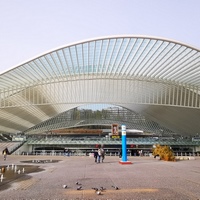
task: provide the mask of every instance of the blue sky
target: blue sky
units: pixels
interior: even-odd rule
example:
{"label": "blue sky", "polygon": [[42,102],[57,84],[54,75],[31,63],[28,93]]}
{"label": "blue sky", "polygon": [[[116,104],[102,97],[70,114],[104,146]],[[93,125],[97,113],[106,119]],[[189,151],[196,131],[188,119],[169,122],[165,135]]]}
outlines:
{"label": "blue sky", "polygon": [[191,45],[200,49],[200,11],[199,13],[200,4],[200,0],[11,0],[0,0],[0,73],[6,71],[11,68],[44,52],[78,41],[96,37],[125,34],[138,35],[145,35],[162,37],[182,42]]}

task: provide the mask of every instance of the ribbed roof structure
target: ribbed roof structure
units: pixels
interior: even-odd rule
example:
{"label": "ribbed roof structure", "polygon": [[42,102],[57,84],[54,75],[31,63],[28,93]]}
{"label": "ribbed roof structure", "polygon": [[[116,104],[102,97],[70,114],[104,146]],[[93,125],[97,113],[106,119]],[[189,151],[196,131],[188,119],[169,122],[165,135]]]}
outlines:
{"label": "ribbed roof structure", "polygon": [[9,133],[23,132],[61,113],[81,105],[90,104],[99,104],[106,103],[121,106],[133,111],[141,114],[161,125],[180,134],[195,134],[200,130],[200,126],[197,119],[200,115],[200,100],[199,96],[200,80],[200,50],[176,41],[160,38],[144,36],[134,36],[127,35],[123,36],[114,36],[87,40],[64,46],[36,57],[0,75],[0,132]]}

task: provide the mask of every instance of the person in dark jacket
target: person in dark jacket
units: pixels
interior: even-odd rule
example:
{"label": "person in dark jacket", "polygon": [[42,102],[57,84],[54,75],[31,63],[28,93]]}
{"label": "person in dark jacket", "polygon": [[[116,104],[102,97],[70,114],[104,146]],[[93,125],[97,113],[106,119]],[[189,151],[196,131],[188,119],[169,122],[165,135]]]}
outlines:
{"label": "person in dark jacket", "polygon": [[96,149],[94,153],[95,162],[97,162],[98,152]]}
{"label": "person in dark jacket", "polygon": [[122,156],[122,149],[120,149],[119,152],[119,158],[123,157]]}

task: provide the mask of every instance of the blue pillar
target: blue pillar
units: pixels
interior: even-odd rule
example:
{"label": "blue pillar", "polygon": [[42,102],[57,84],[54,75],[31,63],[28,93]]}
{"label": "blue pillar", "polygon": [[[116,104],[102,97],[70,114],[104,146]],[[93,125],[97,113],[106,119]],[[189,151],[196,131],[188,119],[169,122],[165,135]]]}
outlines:
{"label": "blue pillar", "polygon": [[126,162],[127,160],[127,154],[126,139],[126,126],[124,125],[121,126],[122,136],[122,162]]}

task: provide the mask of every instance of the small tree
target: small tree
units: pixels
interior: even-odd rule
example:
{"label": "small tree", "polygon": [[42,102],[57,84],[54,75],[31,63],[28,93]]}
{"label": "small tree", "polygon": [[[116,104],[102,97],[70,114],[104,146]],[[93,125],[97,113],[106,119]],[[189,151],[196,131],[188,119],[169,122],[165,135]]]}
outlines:
{"label": "small tree", "polygon": [[175,161],[175,157],[172,149],[168,146],[162,146],[158,144],[153,150],[153,154],[154,156],[159,155],[159,156],[161,160],[170,161]]}

